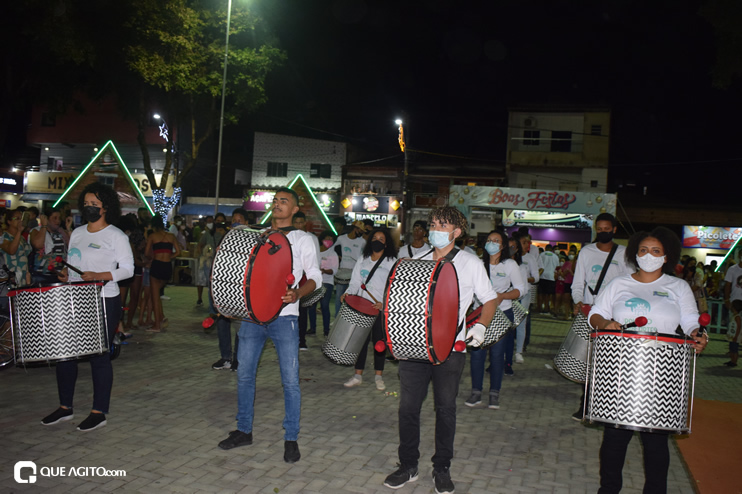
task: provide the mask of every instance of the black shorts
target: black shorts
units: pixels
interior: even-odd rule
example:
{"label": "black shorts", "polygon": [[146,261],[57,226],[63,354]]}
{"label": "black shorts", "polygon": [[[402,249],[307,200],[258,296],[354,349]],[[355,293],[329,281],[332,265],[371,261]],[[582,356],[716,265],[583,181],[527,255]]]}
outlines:
{"label": "black shorts", "polygon": [[150,276],[159,280],[168,281],[172,278],[172,264],[168,262],[153,260],[151,264],[150,271]]}
{"label": "black shorts", "polygon": [[564,294],[571,294],[571,283],[564,283],[563,288],[564,286]]}
{"label": "black shorts", "polygon": [[554,280],[549,280],[541,279],[539,282],[539,293],[546,295],[552,295],[556,293],[556,284]]}

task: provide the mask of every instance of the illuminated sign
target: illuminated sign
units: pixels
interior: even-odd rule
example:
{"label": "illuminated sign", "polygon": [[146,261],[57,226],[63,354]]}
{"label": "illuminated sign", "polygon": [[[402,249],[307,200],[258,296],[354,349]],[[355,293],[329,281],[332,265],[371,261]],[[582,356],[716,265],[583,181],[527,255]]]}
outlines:
{"label": "illuminated sign", "polygon": [[742,236],[742,227],[695,226],[685,225],[683,228],[683,247],[688,248],[730,249]]}
{"label": "illuminated sign", "polygon": [[[25,187],[20,191],[27,193],[44,193],[51,194],[64,192],[74,180],[77,174],[65,172],[26,172]],[[130,174],[143,196],[148,197],[153,197],[153,187],[145,173]],[[173,192],[172,179],[168,181],[165,195],[172,196]],[[155,179],[160,183],[162,174],[155,174]]]}
{"label": "illuminated sign", "polygon": [[455,185],[450,187],[450,194],[448,200],[449,205],[454,206],[465,212],[471,207],[539,211],[549,211],[567,213],[597,214],[603,212],[607,212],[615,215],[617,202],[616,195],[598,192],[581,192],[501,187]]}
{"label": "illuminated sign", "polygon": [[23,193],[23,175],[14,175],[10,174],[0,173],[0,191],[4,192]]}

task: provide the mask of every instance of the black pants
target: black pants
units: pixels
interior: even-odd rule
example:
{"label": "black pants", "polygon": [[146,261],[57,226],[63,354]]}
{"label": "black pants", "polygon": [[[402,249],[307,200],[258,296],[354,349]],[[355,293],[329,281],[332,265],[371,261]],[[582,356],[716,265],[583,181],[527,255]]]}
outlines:
{"label": "black pants", "polygon": [[420,412],[428,391],[429,382],[433,381],[434,405],[436,414],[435,435],[435,453],[432,459],[434,469],[449,468],[454,452],[454,443],[456,424],[456,402],[459,384],[467,356],[462,353],[452,353],[448,360],[438,366],[426,362],[406,361],[399,361],[400,392],[399,427],[400,444],[398,452],[401,465],[407,467],[416,467],[420,456],[419,450],[420,434]]}
{"label": "black pants", "polygon": [[[108,414],[113,380],[113,373],[110,354],[108,352],[89,359],[91,367],[94,393],[92,409]],[[78,359],[56,363],[56,373],[60,403],[64,407],[73,408],[73,401],[75,386],[78,374]],[[122,314],[120,295],[114,297],[104,298],[106,314],[107,343],[110,345]]]}
{"label": "black pants", "polygon": [[[364,370],[366,362],[369,342],[373,339],[374,346],[378,341],[386,339],[383,330],[381,313],[376,319],[369,335],[360,352],[355,365],[355,370]],[[374,371],[383,371],[385,362],[385,350],[381,352],[376,351],[374,347]]]}
{"label": "black pants", "polygon": [[[600,470],[601,484],[598,494],[612,494],[620,492],[622,485],[622,471],[628,445],[633,436],[634,432],[629,430],[617,429],[606,425],[600,451]],[[644,494],[661,494],[667,492],[667,479],[669,464],[668,434],[658,433],[641,432],[640,436],[643,447],[643,455],[645,475]]]}

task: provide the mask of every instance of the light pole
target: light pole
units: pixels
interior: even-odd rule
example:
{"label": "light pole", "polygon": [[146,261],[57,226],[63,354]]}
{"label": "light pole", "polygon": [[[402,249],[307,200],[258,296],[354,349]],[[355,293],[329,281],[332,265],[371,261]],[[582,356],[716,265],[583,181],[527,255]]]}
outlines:
{"label": "light pole", "polygon": [[407,223],[406,219],[408,212],[407,187],[408,165],[408,154],[404,131],[403,123],[402,119],[399,118],[395,120],[395,124],[399,126],[399,135],[398,139],[401,151],[404,153],[404,164],[402,180],[402,197],[403,211],[401,225],[402,238],[406,241],[406,229]]}
{"label": "light pole", "polygon": [[222,86],[221,105],[219,129],[217,167],[216,183],[215,202],[214,215],[218,214],[219,193],[222,150],[224,119],[225,98],[227,75],[228,59],[229,41],[232,0],[228,0],[228,8],[226,34],[223,77]]}

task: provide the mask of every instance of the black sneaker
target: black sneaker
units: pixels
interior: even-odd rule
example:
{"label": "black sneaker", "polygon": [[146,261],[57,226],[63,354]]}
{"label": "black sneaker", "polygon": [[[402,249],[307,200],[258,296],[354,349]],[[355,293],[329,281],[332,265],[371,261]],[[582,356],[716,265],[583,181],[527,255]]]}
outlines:
{"label": "black sneaker", "polygon": [[221,358],[216,362],[212,365],[212,369],[217,370],[226,369],[230,369],[231,367],[231,362],[232,361]]}
{"label": "black sneaker", "polygon": [[90,413],[88,417],[77,427],[77,430],[85,432],[94,430],[101,427],[105,426],[107,423],[107,421],[104,413]]}
{"label": "black sneaker", "polygon": [[305,343],[299,345],[299,350],[302,351],[307,351],[308,349],[307,344]]}
{"label": "black sneaker", "polygon": [[301,457],[299,450],[297,441],[285,441],[285,449],[284,458],[285,462],[290,463],[294,463],[298,461]]}
{"label": "black sneaker", "polygon": [[236,430],[229,433],[229,437],[218,444],[219,448],[227,450],[246,445],[251,445],[253,440],[252,433],[245,433],[239,430]]}
{"label": "black sneaker", "polygon": [[571,418],[576,421],[581,422],[583,421],[583,412],[584,411],[580,410],[572,414]]}
{"label": "black sneaker", "polygon": [[383,483],[384,486],[394,489],[398,489],[404,486],[408,482],[412,482],[418,480],[418,471],[417,467],[400,466],[398,470],[388,476]]}
{"label": "black sneaker", "polygon": [[233,371],[237,371],[238,367],[238,361],[236,360],[232,361],[231,362],[231,370]]}
{"label": "black sneaker", "polygon": [[507,375],[514,375],[513,369],[511,364],[507,364],[505,365],[504,374]]}
{"label": "black sneaker", "polygon": [[737,365],[737,364],[731,361],[724,363],[725,366],[732,367],[736,367]]}
{"label": "black sneaker", "polygon": [[60,407],[49,415],[43,418],[41,422],[42,425],[53,425],[63,421],[67,421],[72,419],[74,417],[72,409],[68,409]]}
{"label": "black sneaker", "polygon": [[433,473],[433,477],[435,485],[435,490],[437,494],[453,494],[455,488],[450,476],[449,467],[439,469],[434,469]]}

